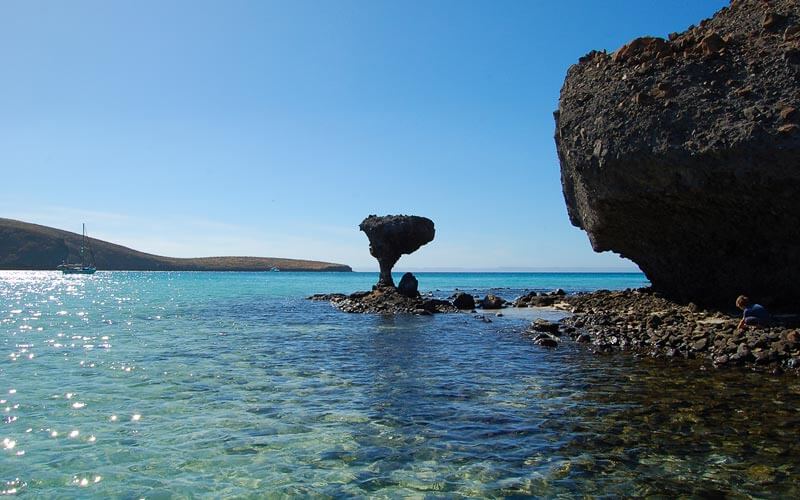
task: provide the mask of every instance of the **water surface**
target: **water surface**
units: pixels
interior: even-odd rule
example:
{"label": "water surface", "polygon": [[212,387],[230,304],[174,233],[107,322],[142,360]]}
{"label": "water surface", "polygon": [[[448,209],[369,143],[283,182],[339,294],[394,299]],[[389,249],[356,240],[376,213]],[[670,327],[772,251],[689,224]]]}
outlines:
{"label": "water surface", "polygon": [[[697,366],[639,360],[627,355],[597,356],[568,341],[554,351],[534,346],[524,332],[528,319],[512,314],[482,322],[467,313],[432,317],[347,315],[304,297],[313,293],[367,289],[377,276],[370,273],[98,273],[93,276],[67,276],[46,272],[2,272],[0,280],[0,492],[46,498],[78,496],[135,498],[253,496],[268,494],[391,497],[406,496],[491,497],[526,495],[549,497],[651,495],[667,497],[708,495],[797,497],[800,385],[794,377],[773,378],[737,371],[700,371]],[[510,299],[526,290],[624,288],[647,284],[642,275],[419,274],[422,289],[444,298],[457,289],[495,293]],[[558,313],[539,310],[535,314],[557,320]]]}

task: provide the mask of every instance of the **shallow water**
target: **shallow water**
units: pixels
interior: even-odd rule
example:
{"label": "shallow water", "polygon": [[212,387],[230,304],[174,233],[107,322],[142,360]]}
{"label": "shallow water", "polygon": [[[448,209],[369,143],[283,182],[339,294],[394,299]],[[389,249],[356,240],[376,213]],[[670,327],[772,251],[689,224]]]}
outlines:
{"label": "shallow water", "polygon": [[[528,319],[512,313],[485,323],[468,314],[390,317],[342,314],[324,303],[303,300],[311,293],[365,289],[375,280],[375,274],[231,273],[99,273],[91,277],[42,272],[3,272],[0,281],[0,492],[46,498],[80,496],[135,498],[253,496],[268,494],[389,497],[410,496],[492,497],[522,495],[550,497],[648,495],[668,497],[712,495],[797,497],[800,456],[796,438],[800,417],[800,384],[795,377],[772,378],[738,371],[700,371],[693,365],[637,360],[627,354],[598,356],[568,341],[554,351],[534,346],[523,333]],[[480,275],[418,274],[423,289],[445,298],[455,289],[492,291],[510,299],[526,290],[622,288],[646,284],[642,275]],[[535,314],[557,320],[558,313],[539,310]]]}

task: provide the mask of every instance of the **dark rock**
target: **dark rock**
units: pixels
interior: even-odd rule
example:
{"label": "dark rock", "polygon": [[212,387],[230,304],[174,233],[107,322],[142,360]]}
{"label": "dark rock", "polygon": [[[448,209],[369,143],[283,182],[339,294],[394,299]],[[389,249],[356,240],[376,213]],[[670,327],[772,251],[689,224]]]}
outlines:
{"label": "dark rock", "polygon": [[464,310],[471,310],[475,308],[475,302],[474,297],[470,294],[463,292],[458,292],[455,296],[453,300],[453,304],[457,309]]}
{"label": "dark rock", "polygon": [[582,333],[576,338],[576,342],[581,343],[587,343],[591,341],[591,337],[587,334],[586,333]]}
{"label": "dark rock", "polygon": [[774,30],[780,27],[787,21],[787,17],[773,12],[769,12],[765,14],[762,23],[762,27],[767,30]]}
{"label": "dark rock", "polygon": [[549,336],[543,334],[538,336],[534,338],[534,343],[543,347],[554,348],[558,346],[558,341]]}
{"label": "dark rock", "polygon": [[437,299],[431,299],[430,298],[422,300],[423,308],[431,312],[454,312],[457,310],[448,301]]}
{"label": "dark rock", "polygon": [[345,294],[337,293],[333,293],[331,294],[315,294],[308,297],[307,296],[307,300],[318,301],[330,301],[336,299],[343,299],[347,297]]}
{"label": "dark rock", "polygon": [[412,273],[408,272],[402,276],[397,288],[398,293],[407,297],[412,298],[419,297],[420,295],[418,288],[418,280]]}
{"label": "dark rock", "polygon": [[365,232],[370,242],[370,254],[378,260],[380,268],[380,274],[378,286],[395,286],[390,271],[402,255],[412,253],[425,244],[433,240],[435,235],[434,223],[429,219],[417,216],[397,215],[378,216],[371,215],[362,221],[359,227],[361,231]]}
{"label": "dark rock", "polygon": [[534,331],[545,332],[553,334],[559,334],[559,325],[550,321],[541,318],[537,318],[531,323],[530,329]]}
{"label": "dark rock", "polygon": [[331,303],[340,310],[350,313],[366,313],[397,314],[401,313],[420,314],[423,309],[427,313],[449,313],[458,311],[447,301],[429,298],[413,297],[408,297],[399,293],[395,287],[377,287],[369,292],[357,292],[347,296],[340,294],[332,294]]}
{"label": "dark rock", "polygon": [[495,295],[491,294],[487,294],[480,302],[481,308],[486,309],[499,309],[503,307],[505,300]]}
{"label": "dark rock", "polygon": [[[800,227],[800,126],[794,112],[780,110],[797,106],[800,86],[795,59],[800,63],[800,44],[796,38],[777,36],[800,22],[797,0],[745,1],[721,10],[702,27],[694,27],[667,40],[642,37],[622,47],[609,58],[596,54],[569,68],[556,115],[555,137],[561,166],[562,185],[571,223],[585,230],[595,251],[614,251],[636,262],[656,289],[671,298],[703,305],[730,305],[737,295],[768,296],[785,305],[800,304],[800,238],[787,228]],[[669,106],[633,103],[635,96],[653,93],[655,85],[675,89]]]}
{"label": "dark rock", "polygon": [[654,329],[659,327],[663,322],[662,318],[659,316],[654,314],[654,315],[649,316],[646,323],[649,328],[653,328]]}

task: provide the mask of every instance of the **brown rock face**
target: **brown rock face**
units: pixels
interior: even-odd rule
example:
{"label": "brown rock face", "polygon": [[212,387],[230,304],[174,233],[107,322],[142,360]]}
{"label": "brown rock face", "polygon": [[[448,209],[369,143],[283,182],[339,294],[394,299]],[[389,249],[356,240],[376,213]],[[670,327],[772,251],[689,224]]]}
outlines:
{"label": "brown rock face", "polygon": [[395,286],[390,272],[402,254],[411,254],[425,244],[433,240],[435,235],[434,223],[429,219],[417,216],[397,215],[378,216],[370,215],[359,224],[360,230],[365,232],[370,242],[370,254],[378,260],[380,268],[380,276],[377,286]]}
{"label": "brown rock face", "polygon": [[569,69],[560,97],[555,136],[561,167],[562,185],[571,223],[586,230],[595,251],[612,250],[635,261],[657,289],[675,298],[704,303],[730,304],[741,293],[782,304],[800,304],[800,115],[794,111],[800,104],[800,4],[795,0],[737,0],[708,20],[668,39],[638,38],[612,55],[593,51]]}

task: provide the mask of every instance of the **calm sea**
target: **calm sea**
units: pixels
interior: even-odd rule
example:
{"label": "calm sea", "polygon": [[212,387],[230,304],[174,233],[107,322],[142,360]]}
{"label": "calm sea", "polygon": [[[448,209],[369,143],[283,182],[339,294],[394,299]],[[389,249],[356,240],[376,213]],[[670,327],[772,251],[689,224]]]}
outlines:
{"label": "calm sea", "polygon": [[[800,382],[794,377],[771,377],[736,371],[701,371],[695,365],[638,359],[626,354],[596,355],[568,340],[553,351],[534,346],[523,332],[534,315],[558,320],[560,313],[544,310],[506,310],[486,323],[466,313],[428,317],[347,315],[325,303],[303,300],[313,293],[368,289],[378,276],[371,273],[160,273],[100,272],[92,276],[65,276],[50,272],[0,272],[0,493],[41,498],[85,497],[148,498],[303,496],[347,497],[658,496],[748,496],[799,497]],[[616,289],[647,285],[642,274],[501,274],[419,273],[421,290],[445,298],[458,289],[481,295],[489,291],[510,300],[526,291]]]}

